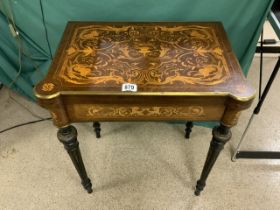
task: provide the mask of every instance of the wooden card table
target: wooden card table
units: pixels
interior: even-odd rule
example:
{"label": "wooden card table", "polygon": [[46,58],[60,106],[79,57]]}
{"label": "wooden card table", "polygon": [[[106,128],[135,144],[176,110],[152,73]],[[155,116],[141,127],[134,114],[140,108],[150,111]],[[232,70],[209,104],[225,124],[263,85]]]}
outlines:
{"label": "wooden card table", "polygon": [[77,139],[77,130],[70,123],[93,121],[97,137],[100,137],[100,121],[188,121],[186,131],[186,137],[188,137],[192,126],[192,121],[220,121],[220,126],[213,128],[213,137],[201,176],[197,183],[195,192],[198,196],[205,186],[206,180],[218,156],[224,145],[231,137],[230,127],[235,125],[242,110],[246,109],[251,105],[255,92],[247,82],[243,75],[237,60],[231,48],[223,27],[220,23],[196,23],[174,22],[146,23],[100,22],[69,22],[63,35],[61,42],[46,78],[35,87],[35,92],[39,104],[51,112],[54,125],[58,127],[58,140],[63,143],[79,174],[84,187],[88,192],[92,192],[92,184],[86,172],[81,156]]}

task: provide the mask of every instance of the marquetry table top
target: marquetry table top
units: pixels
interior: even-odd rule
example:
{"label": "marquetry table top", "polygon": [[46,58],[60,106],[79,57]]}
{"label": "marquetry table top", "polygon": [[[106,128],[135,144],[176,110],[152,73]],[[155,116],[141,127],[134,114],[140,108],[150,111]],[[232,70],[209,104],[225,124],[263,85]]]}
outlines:
{"label": "marquetry table top", "polygon": [[127,83],[137,84],[138,92],[130,92],[125,94],[168,95],[217,95],[230,96],[238,100],[250,100],[254,94],[254,90],[247,84],[237,60],[231,48],[223,27],[220,23],[185,23],[181,22],[139,23],[127,23],[113,22],[109,23],[99,22],[69,22],[66,28],[56,55],[46,79],[37,85],[35,90],[37,98],[49,98],[64,94],[123,94],[121,90],[122,84]]}

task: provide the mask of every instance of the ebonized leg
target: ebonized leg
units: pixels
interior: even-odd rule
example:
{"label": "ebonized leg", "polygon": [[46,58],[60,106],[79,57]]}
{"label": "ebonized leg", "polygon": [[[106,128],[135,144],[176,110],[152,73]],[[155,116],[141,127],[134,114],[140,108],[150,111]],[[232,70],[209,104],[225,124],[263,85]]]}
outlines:
{"label": "ebonized leg", "polygon": [[100,123],[98,122],[94,122],[93,125],[96,135],[96,138],[100,138],[101,136],[100,131],[101,133]]}
{"label": "ebonized leg", "polygon": [[186,123],[185,136],[185,138],[188,139],[190,138],[190,134],[192,130],[193,124],[193,122],[189,121]]}
{"label": "ebonized leg", "polygon": [[79,175],[81,179],[83,187],[87,190],[88,194],[92,192],[92,185],[90,180],[87,175],[83,162],[80,151],[79,147],[79,143],[77,140],[77,131],[75,127],[70,125],[70,126],[64,128],[60,128],[58,131],[57,136],[60,142],[63,143],[64,147],[67,151]]}
{"label": "ebonized leg", "polygon": [[207,156],[202,173],[200,178],[197,182],[195,193],[198,196],[204,188],[205,187],[207,178],[221,151],[224,147],[225,143],[231,138],[231,133],[230,128],[223,125],[221,125],[218,127],[213,128],[213,133],[212,131],[213,136],[209,149]]}

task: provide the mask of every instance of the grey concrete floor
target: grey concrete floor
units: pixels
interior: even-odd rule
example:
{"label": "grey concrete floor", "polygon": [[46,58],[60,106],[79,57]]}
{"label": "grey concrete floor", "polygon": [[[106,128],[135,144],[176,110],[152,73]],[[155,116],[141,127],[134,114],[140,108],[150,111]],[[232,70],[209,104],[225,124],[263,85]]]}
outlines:
{"label": "grey concrete floor", "polygon": [[[90,123],[75,124],[79,132],[80,146],[86,167],[93,183],[94,189],[93,194],[87,194],[81,186],[76,172],[62,145],[56,139],[56,128],[48,121],[22,127],[0,134],[0,209],[18,210],[25,209],[121,209],[133,210],[148,209],[160,210],[167,209],[177,210],[184,209],[280,209],[280,160],[239,160],[235,163],[230,161],[232,152],[238,142],[251,113],[252,109],[243,113],[237,126],[232,129],[233,137],[220,156],[208,180],[207,185],[200,197],[194,196],[193,191],[196,181],[200,175],[208,149],[212,131],[208,128],[195,126],[190,141],[184,140],[184,125],[180,124],[156,123],[102,123],[102,138],[97,140],[94,134]],[[279,97],[280,82],[278,77],[275,82],[260,114],[255,119],[241,149],[264,150],[280,150]],[[36,119],[25,110],[8,97],[8,90],[4,88],[0,92],[0,125],[1,129],[23,122]],[[40,116],[49,116],[45,110],[15,94],[10,94]],[[257,88],[259,59],[255,57],[249,75],[249,80]],[[265,79],[269,75],[276,59],[265,57]]]}

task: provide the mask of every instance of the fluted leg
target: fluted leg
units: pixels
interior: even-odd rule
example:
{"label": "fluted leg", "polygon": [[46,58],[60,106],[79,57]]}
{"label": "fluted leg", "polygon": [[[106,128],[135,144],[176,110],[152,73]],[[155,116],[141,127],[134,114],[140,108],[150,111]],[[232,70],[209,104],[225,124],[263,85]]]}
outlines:
{"label": "fluted leg", "polygon": [[101,136],[100,132],[101,134],[101,130],[100,123],[98,122],[94,122],[93,124],[94,130],[96,134],[96,138],[100,138]]}
{"label": "fluted leg", "polygon": [[219,155],[221,151],[224,147],[225,143],[230,140],[231,136],[231,133],[230,128],[223,125],[221,125],[218,127],[213,128],[213,133],[212,131],[213,136],[208,153],[200,179],[197,182],[195,193],[198,196],[204,188],[205,187],[207,178]]}
{"label": "fluted leg", "polygon": [[185,138],[188,139],[190,138],[190,134],[192,130],[193,124],[193,122],[192,121],[188,121],[186,124],[185,134]]}
{"label": "fluted leg", "polygon": [[79,143],[77,140],[77,131],[75,127],[71,125],[69,126],[64,128],[60,128],[58,131],[57,136],[60,142],[63,143],[64,147],[67,151],[79,175],[81,179],[83,187],[87,190],[88,194],[92,192],[92,186],[91,181],[88,177],[84,166],[79,147]]}

